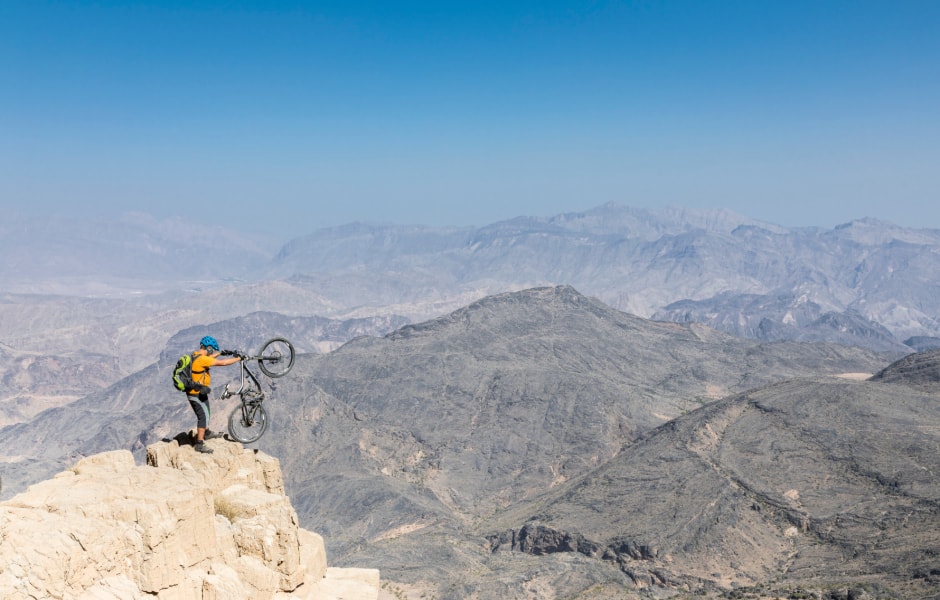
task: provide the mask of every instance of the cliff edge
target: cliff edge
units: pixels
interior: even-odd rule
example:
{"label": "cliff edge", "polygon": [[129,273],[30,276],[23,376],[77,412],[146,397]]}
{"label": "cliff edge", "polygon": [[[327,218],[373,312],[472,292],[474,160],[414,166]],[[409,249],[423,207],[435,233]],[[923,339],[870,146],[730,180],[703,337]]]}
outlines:
{"label": "cliff edge", "polygon": [[374,569],[328,569],[322,537],[299,527],[297,515],[284,491],[282,474],[277,458],[221,440],[207,442],[216,451],[209,455],[196,453],[183,434],[176,440],[157,443],[147,447],[147,466],[137,466],[130,451],[111,451],[82,459],[71,468],[0,504],[0,597],[11,600],[41,598],[68,600],[197,600],[314,599],[375,600],[379,593],[379,572]]}

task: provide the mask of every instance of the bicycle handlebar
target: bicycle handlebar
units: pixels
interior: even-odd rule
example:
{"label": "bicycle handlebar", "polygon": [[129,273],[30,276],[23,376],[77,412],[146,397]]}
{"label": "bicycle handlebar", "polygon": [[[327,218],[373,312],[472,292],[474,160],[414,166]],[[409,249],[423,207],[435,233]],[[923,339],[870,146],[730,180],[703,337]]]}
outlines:
{"label": "bicycle handlebar", "polygon": [[222,356],[236,356],[244,360],[259,360],[262,358],[259,356],[252,356],[237,350],[223,350],[218,353]]}

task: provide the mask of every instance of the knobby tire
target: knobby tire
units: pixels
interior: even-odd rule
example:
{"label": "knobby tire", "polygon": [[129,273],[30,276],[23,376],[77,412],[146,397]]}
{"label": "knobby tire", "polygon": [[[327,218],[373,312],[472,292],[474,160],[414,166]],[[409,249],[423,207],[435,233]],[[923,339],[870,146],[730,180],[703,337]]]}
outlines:
{"label": "knobby tire", "polygon": [[[233,439],[246,444],[254,442],[261,438],[266,430],[268,421],[266,412],[263,405],[259,405],[253,409],[250,407],[244,407],[240,404],[233,409],[229,416],[228,425],[229,433]],[[251,414],[254,409],[251,426],[245,423],[245,413]]]}
{"label": "knobby tire", "polygon": [[261,371],[270,378],[277,378],[286,375],[293,366],[295,355],[293,346],[287,339],[280,337],[276,337],[271,339],[264,343],[259,354],[258,364]]}

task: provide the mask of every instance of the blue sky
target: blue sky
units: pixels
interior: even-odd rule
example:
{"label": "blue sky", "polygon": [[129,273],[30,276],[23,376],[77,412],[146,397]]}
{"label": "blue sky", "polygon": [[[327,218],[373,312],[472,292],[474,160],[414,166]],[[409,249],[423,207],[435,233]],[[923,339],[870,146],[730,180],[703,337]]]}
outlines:
{"label": "blue sky", "polygon": [[783,225],[831,226],[866,215],[910,226],[940,228],[940,4],[929,1],[552,1],[212,2],[0,0],[0,202],[24,214],[104,215],[136,210],[288,236],[357,220],[440,225],[480,225],[520,215],[550,216],[611,202],[654,209],[669,206],[724,208]]}

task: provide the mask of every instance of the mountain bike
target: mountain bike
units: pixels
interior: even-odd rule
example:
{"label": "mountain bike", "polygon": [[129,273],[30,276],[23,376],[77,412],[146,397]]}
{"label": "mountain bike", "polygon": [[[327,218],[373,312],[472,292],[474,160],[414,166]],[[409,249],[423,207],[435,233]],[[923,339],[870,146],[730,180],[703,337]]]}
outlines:
{"label": "mountain bike", "polygon": [[268,419],[263,403],[265,395],[258,377],[248,366],[248,361],[256,361],[261,372],[271,378],[278,378],[287,374],[294,364],[294,348],[286,338],[276,337],[265,342],[256,357],[233,350],[222,351],[221,355],[236,356],[240,357],[240,380],[236,389],[233,383],[226,384],[219,398],[220,401],[236,395],[240,398],[240,404],[230,413],[228,421],[228,431],[232,438],[243,443],[251,443],[260,439],[267,429]]}

